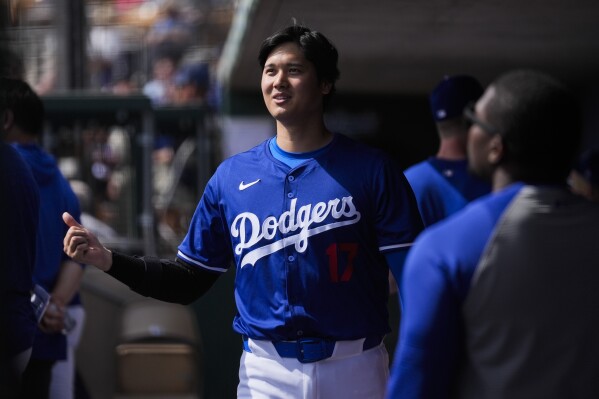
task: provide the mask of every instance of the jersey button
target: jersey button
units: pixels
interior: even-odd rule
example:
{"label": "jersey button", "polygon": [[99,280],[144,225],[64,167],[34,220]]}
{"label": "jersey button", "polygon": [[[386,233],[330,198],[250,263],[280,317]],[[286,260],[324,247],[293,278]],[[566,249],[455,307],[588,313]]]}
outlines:
{"label": "jersey button", "polygon": [[296,178],[292,175],[291,175],[289,176],[288,177],[288,181],[293,182],[295,179]]}
{"label": "jersey button", "polygon": [[301,330],[300,329],[297,333],[298,336],[302,336],[303,335],[303,331]]}
{"label": "jersey button", "polygon": [[288,199],[289,198],[293,198],[294,194],[290,192],[287,194]]}
{"label": "jersey button", "polygon": [[293,255],[289,255],[291,256],[288,256],[288,260],[289,262],[293,262],[295,261],[295,257]]}

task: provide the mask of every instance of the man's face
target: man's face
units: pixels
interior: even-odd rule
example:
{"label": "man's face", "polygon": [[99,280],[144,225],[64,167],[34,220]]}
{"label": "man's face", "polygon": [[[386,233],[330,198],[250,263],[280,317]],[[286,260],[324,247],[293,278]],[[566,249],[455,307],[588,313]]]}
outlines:
{"label": "man's face", "polygon": [[482,124],[486,125],[490,125],[487,118],[489,104],[496,94],[493,86],[490,86],[483,94],[476,104],[474,110],[475,116],[481,123],[473,122],[468,133],[468,156],[469,168],[472,173],[486,179],[491,179],[494,166],[491,156],[493,141],[498,139],[497,134],[489,132]]}
{"label": "man's face", "polygon": [[262,73],[261,86],[264,101],[269,112],[279,122],[292,124],[307,120],[315,116],[321,117],[323,104],[323,96],[330,91],[330,85],[318,82],[317,75],[313,64],[305,58],[299,47],[294,43],[289,42],[280,45],[271,52],[267,59]]}

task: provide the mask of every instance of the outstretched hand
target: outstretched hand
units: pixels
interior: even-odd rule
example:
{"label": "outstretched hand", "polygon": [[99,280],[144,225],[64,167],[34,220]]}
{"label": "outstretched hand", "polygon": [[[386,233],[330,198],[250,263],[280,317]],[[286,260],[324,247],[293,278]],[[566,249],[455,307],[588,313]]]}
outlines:
{"label": "outstretched hand", "polygon": [[102,270],[106,271],[111,268],[112,260],[112,253],[102,245],[96,236],[80,224],[66,211],[62,216],[64,222],[70,227],[64,238],[64,252],[75,261],[95,266]]}

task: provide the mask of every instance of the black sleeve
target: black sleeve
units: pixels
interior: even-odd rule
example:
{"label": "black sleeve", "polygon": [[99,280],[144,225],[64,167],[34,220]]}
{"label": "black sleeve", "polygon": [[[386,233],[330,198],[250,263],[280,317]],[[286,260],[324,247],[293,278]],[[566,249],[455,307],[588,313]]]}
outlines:
{"label": "black sleeve", "polygon": [[188,264],[179,259],[173,260],[160,259],[155,257],[140,257],[127,255],[112,251],[112,258],[113,262],[111,268],[107,273],[127,285],[134,291],[142,295],[164,301],[185,304],[189,304],[203,295],[214,283],[220,275]]}

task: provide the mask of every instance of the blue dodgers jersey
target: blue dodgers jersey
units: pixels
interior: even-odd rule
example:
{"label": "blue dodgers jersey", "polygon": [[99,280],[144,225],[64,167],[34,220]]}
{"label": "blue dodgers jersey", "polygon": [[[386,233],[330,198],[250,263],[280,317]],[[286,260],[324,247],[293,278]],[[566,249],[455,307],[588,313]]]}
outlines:
{"label": "blue dodgers jersey", "polygon": [[405,171],[405,175],[413,189],[425,226],[428,226],[451,215],[464,207],[471,201],[491,191],[491,186],[489,182],[484,181],[468,172],[468,165],[466,160],[445,160],[432,157],[412,166]]}
{"label": "blue dodgers jersey", "polygon": [[384,334],[389,331],[387,306],[388,294],[388,268],[383,253],[410,246],[422,227],[414,197],[407,181],[397,166],[380,151],[366,147],[342,135],[335,135],[328,151],[292,169],[272,156],[267,141],[252,149],[230,158],[221,164],[209,182],[194,215],[187,235],[179,248],[178,257],[188,263],[214,272],[225,272],[233,260],[236,267],[235,297],[238,311],[234,321],[234,330],[255,339],[292,340],[302,336],[327,337],[337,339],[354,339],[374,334]]}

